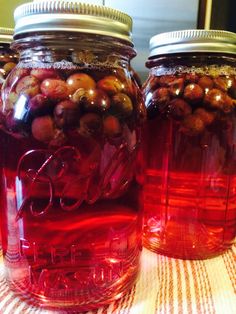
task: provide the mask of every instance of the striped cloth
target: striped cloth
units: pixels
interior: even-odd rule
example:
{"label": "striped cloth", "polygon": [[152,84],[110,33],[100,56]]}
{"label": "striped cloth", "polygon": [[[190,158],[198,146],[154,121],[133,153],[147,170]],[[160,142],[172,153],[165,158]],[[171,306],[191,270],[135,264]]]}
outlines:
{"label": "striped cloth", "polygon": [[[126,296],[106,307],[101,308],[94,312],[88,312],[88,314],[176,314],[180,314],[184,313],[189,314],[236,314],[236,244],[232,249],[218,257],[206,260],[189,261],[179,260],[157,255],[144,249],[142,255],[141,273],[137,283]],[[46,314],[65,313],[65,312],[42,310],[28,305],[24,302],[18,299],[8,288],[4,279],[4,274],[2,260],[0,260],[0,313],[7,314]]]}

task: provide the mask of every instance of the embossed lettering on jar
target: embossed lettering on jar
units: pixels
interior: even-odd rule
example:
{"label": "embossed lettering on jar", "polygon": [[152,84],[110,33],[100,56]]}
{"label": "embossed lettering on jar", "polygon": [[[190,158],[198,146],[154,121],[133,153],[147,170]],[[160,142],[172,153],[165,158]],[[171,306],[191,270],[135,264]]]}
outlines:
{"label": "embossed lettering on jar", "polygon": [[[135,54],[130,36],[131,20],[126,14],[107,8],[75,3],[64,3],[59,9],[56,1],[42,1],[40,7],[35,3],[29,3],[19,7],[15,13],[16,24],[13,47],[20,52],[20,62],[8,78],[3,92],[4,100],[2,109],[4,150],[2,196],[5,202],[2,215],[3,241],[3,251],[8,281],[11,287],[25,297],[33,298],[39,306],[81,311],[93,309],[120,297],[134,284],[138,273],[141,248],[141,183],[140,170],[142,166],[139,161],[139,177],[135,168],[140,154],[141,130],[145,112],[141,94],[129,71],[130,60]],[[58,20],[57,10],[60,10],[60,22],[63,29],[55,30]],[[46,23],[44,11],[50,10],[51,20]],[[30,14],[37,15],[37,22],[31,23],[33,19],[26,19]],[[109,24],[115,21],[118,21],[112,29]],[[25,25],[21,24],[22,19],[27,20]],[[71,21],[68,26],[68,13]]]}
{"label": "embossed lettering on jar", "polygon": [[207,258],[221,253],[231,246],[235,238],[236,226],[235,184],[236,176],[235,132],[236,124],[236,70],[235,47],[236,37],[234,33],[219,31],[187,30],[156,35],[150,41],[150,47],[151,51],[147,66],[150,70],[150,75],[143,88],[147,111],[148,120],[146,134],[147,162],[147,177],[144,196],[144,245],[153,251],[170,256],[190,259]]}

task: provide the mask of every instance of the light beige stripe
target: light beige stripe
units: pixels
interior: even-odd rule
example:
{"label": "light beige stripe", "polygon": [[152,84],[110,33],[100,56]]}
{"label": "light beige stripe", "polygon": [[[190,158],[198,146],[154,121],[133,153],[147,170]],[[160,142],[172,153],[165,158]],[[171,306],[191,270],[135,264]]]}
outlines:
{"label": "light beige stripe", "polygon": [[155,309],[155,313],[160,312],[161,310],[162,299],[163,293],[162,287],[164,283],[163,284],[162,273],[162,269],[163,265],[162,265],[160,257],[157,254],[157,277],[160,283],[160,287],[156,292]]}
{"label": "light beige stripe", "polygon": [[159,282],[160,280],[158,274],[159,265],[158,260],[157,254],[154,253],[144,248],[141,259],[141,271],[139,279],[136,286],[136,292],[134,296],[134,304],[130,310],[130,314],[141,314],[150,312],[151,313],[155,313],[155,306],[156,294],[159,289]]}
{"label": "light beige stripe", "polygon": [[227,253],[222,255],[223,260],[228,274],[229,279],[231,283],[235,294],[236,294],[236,260],[232,250],[229,250]]}
{"label": "light beige stripe", "polygon": [[156,293],[156,297],[155,312],[158,313],[162,313],[162,309],[164,302],[164,290],[167,284],[166,284],[164,276],[163,277],[164,264],[162,261],[162,256],[157,255],[157,266],[158,276],[160,283],[160,287],[158,291]]}
{"label": "light beige stripe", "polygon": [[[232,246],[231,249],[234,255],[235,262],[236,260],[236,244]],[[236,243],[236,238],[235,241]]]}
{"label": "light beige stripe", "polygon": [[236,300],[234,291],[232,286],[228,278],[227,270],[225,268],[224,262],[222,256],[209,260],[205,263],[208,276],[209,280],[211,283],[211,294],[213,298],[215,306],[215,314],[232,314],[232,309],[236,309]]}

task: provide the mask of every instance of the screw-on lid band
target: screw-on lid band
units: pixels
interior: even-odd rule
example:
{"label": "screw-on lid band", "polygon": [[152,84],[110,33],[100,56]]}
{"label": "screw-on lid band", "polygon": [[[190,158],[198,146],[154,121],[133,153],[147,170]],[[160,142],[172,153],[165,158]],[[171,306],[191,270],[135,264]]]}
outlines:
{"label": "screw-on lid band", "polygon": [[163,33],[153,36],[150,40],[150,57],[166,54],[170,54],[190,52],[216,52],[223,53],[236,54],[236,34],[232,32],[225,31],[219,30],[181,30],[183,31],[178,31]]}
{"label": "screw-on lid band", "polygon": [[16,8],[14,15],[15,21],[15,30],[14,37],[20,34],[35,32],[50,31],[58,31],[79,32],[109,36],[122,39],[131,42],[132,21],[131,17],[124,13],[108,7],[82,3],[75,1],[47,0],[37,1],[24,4]]}

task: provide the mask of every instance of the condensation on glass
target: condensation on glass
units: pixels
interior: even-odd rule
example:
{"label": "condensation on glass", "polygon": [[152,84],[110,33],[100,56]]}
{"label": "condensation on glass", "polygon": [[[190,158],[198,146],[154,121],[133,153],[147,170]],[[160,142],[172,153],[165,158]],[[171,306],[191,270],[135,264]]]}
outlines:
{"label": "condensation on glass", "polygon": [[220,254],[230,247],[234,240],[236,231],[236,204],[235,200],[236,168],[236,67],[236,34],[224,31],[186,30],[155,35],[150,41],[150,56],[146,65],[150,69],[149,76],[143,88],[148,119],[146,132],[147,170],[147,177],[144,195],[144,245],[153,251],[169,256],[187,259],[202,259]]}
{"label": "condensation on glass", "polygon": [[109,8],[73,2],[41,1],[24,4],[15,10],[16,23],[13,46],[20,54],[19,64],[8,77],[3,92],[3,103],[1,108],[4,154],[2,164],[1,196],[4,203],[1,220],[3,232],[3,253],[7,279],[11,288],[27,299],[43,307],[81,311],[93,309],[120,297],[134,284],[138,274],[141,248],[141,194],[143,181],[141,147],[142,126],[145,119],[145,109],[138,86],[130,71],[130,61],[135,55],[131,38],[132,19],[125,14]]}

